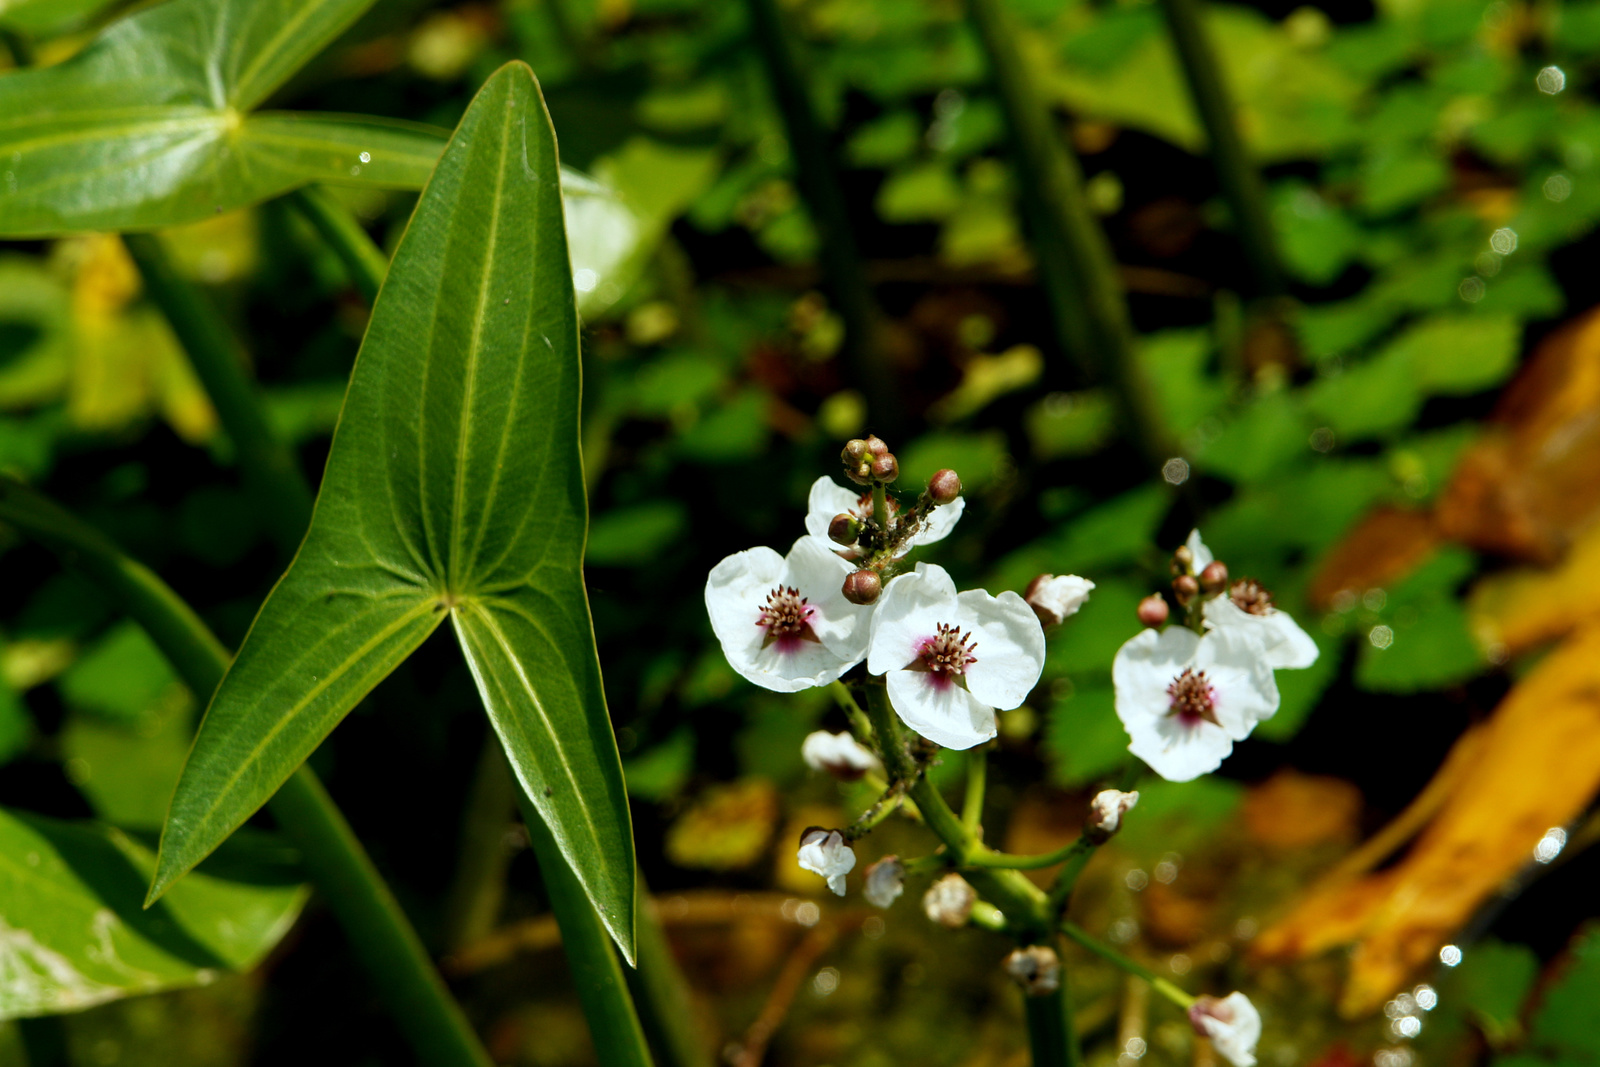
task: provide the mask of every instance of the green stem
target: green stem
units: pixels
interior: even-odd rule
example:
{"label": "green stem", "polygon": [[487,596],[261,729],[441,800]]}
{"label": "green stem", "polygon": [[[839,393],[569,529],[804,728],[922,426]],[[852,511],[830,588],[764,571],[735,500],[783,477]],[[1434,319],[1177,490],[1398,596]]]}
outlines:
{"label": "green stem", "polygon": [[26,31],[16,26],[6,25],[0,27],[0,43],[3,43],[11,55],[14,67],[18,69],[33,67],[37,62],[37,52],[31,37]]}
{"label": "green stem", "polygon": [[892,378],[879,350],[884,318],[863,268],[838,171],[831,140],[823,126],[802,73],[805,68],[775,0],[745,0],[750,22],[786,132],[799,188],[819,234],[822,266],[832,297],[845,324],[845,356],[853,376],[866,396],[871,423],[880,435],[894,438],[904,420]]}
{"label": "green stem", "polygon": [[857,702],[847,686],[841,681],[835,680],[829,684],[829,691],[838,705],[845,713],[859,742],[865,745],[874,745],[874,731],[869,718]]}
{"label": "green stem", "polygon": [[461,823],[461,837],[453,879],[445,898],[444,931],[440,941],[446,952],[455,952],[491,933],[503,902],[511,854],[506,845],[506,832],[512,828],[517,785],[496,734],[487,728]]}
{"label": "green stem", "polygon": [[1078,1063],[1077,1042],[1067,998],[1066,977],[1063,973],[1061,982],[1055,990],[1039,995],[1024,994],[1024,1003],[1031,1050],[1033,1067],[1074,1067]]}
{"label": "green stem", "polygon": [[889,531],[889,522],[886,485],[874,481],[872,489],[873,511],[873,519],[878,531],[878,536],[885,539],[879,546],[880,550],[885,547]]}
{"label": "green stem", "polygon": [[123,240],[143,277],[149,295],[165,315],[218,412],[218,416],[235,449],[246,481],[257,491],[267,528],[286,555],[294,552],[303,538],[312,508],[312,494],[291,450],[279,439],[267,421],[255,386],[247,374],[243,353],[214,305],[176,270],[157,237],[151,234],[125,234]]}
{"label": "green stem", "polygon": [[1238,236],[1255,279],[1258,295],[1272,298],[1283,294],[1285,287],[1260,173],[1250,160],[1237,124],[1236,112],[1214,51],[1207,37],[1197,0],[1162,0],[1162,7],[1188,83],[1190,93],[1207,133],[1210,154],[1223,196],[1228,203]]}
{"label": "green stem", "polygon": [[634,996],[645,1032],[665,1067],[713,1067],[712,1057],[696,1025],[686,982],[651,901],[649,889],[640,874],[635,898],[640,902],[636,919],[636,943],[639,967],[624,972]]}
{"label": "green stem", "polygon": [[548,829],[524,793],[518,789],[517,798],[551,906],[559,928],[574,987],[587,1020],[598,1061],[608,1067],[651,1067],[653,1062],[611,938]]}
{"label": "green stem", "polygon": [[[423,1063],[488,1067],[489,1058],[431,962],[421,942],[350,827],[309,768],[301,766],[268,804],[273,815],[300,851],[304,865],[339,920],[354,949]],[[229,654],[189,606],[147,568],[125,556],[108,538],[44,497],[7,478],[0,478],[0,518],[55,552],[62,560],[105,588],[154,641],[195,696],[205,701],[218,685],[229,664]]]}
{"label": "green stem", "polygon": [[968,13],[989,60],[990,71],[1009,125],[1025,201],[1033,221],[1042,283],[1047,292],[1060,344],[1104,380],[1118,403],[1128,434],[1156,469],[1176,453],[1173,438],[1160,417],[1137,351],[1119,273],[1108,242],[1093,214],[1084,191],[1081,166],[1057,131],[1051,115],[1028,78],[1029,67],[1017,46],[1017,32],[998,0],[968,0]]}
{"label": "green stem", "polygon": [[1158,992],[1175,1004],[1187,1011],[1197,999],[1169,981],[1156,975],[1152,970],[1104,944],[1073,923],[1064,920],[1060,925],[1060,931],[1073,941],[1128,973],[1145,980]]}
{"label": "green stem", "polygon": [[843,833],[846,840],[856,840],[868,834],[902,806],[905,800],[903,782],[897,782],[888,787],[880,798],[850,825]]}
{"label": "green stem", "polygon": [[962,812],[962,822],[965,829],[976,839],[981,841],[981,826],[986,787],[988,759],[987,749],[976,747],[967,752],[967,773]]}
{"label": "green stem", "polygon": [[343,263],[353,283],[369,306],[375,301],[388,267],[388,259],[369,236],[352,213],[319,186],[306,186],[289,194],[288,200],[311,224]]}

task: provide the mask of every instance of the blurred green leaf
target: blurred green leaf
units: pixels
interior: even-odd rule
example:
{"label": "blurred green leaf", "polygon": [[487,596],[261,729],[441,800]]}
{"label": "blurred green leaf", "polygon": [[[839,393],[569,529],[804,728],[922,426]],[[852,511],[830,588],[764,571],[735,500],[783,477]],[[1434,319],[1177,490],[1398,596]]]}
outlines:
{"label": "blurred green leaf", "polygon": [[897,487],[905,491],[919,491],[936,471],[945,468],[957,470],[964,487],[970,490],[979,490],[989,485],[1002,475],[1010,461],[1004,434],[999,431],[986,431],[981,433],[936,432],[923,435],[896,453],[900,466],[900,476]]}
{"label": "blurred green leaf", "polygon": [[877,213],[887,222],[904,223],[941,220],[954,213],[961,204],[961,188],[948,164],[942,161],[924,161],[891,173],[879,191],[876,200]]}
{"label": "blurred green leaf", "polygon": [[1294,737],[1316,706],[1323,693],[1339,674],[1341,646],[1336,642],[1326,640],[1316,632],[1313,619],[1301,617],[1297,619],[1319,645],[1320,655],[1312,666],[1302,669],[1276,671],[1275,677],[1280,699],[1278,710],[1272,717],[1260,723],[1252,736],[1268,742],[1284,742]]}
{"label": "blurred green leaf", "polygon": [[1100,391],[1086,391],[1075,393],[1051,393],[1028,409],[1024,419],[1033,453],[1038,460],[1045,461],[1063,457],[1085,455],[1096,451],[1110,439],[1116,428],[1116,414],[1109,397]]}
{"label": "blurred green leaf", "polygon": [[146,911],[141,905],[154,858],[149,850],[120,831],[0,810],[0,914],[4,914],[6,980],[0,983],[0,1019],[74,1011],[120,997],[211,981],[219,970],[248,970],[288,932],[308,893],[281,865],[235,862],[227,873],[201,871],[174,888],[167,899]]}
{"label": "blurred green leaf", "polygon": [[295,561],[267,599],[206,714],[168,816],[153,894],[158,895],[260,807],[350,709],[449,616],[515,774],[625,955],[632,955],[634,873],[630,824],[617,752],[606,710],[581,570],[586,513],[578,437],[578,337],[554,137],[537,85],[527,67],[513,62],[496,73],[477,94],[422,197],[372,314],[332,449],[311,528]]}
{"label": "blurred green leaf", "polygon": [[0,679],[0,766],[8,762],[26,749],[32,735],[32,720],[19,696],[7,681]]}
{"label": "blurred green leaf", "polygon": [[1118,843],[1126,850],[1153,858],[1169,851],[1186,852],[1210,838],[1222,824],[1233,816],[1244,796],[1245,789],[1241,784],[1213,776],[1206,776],[1187,783],[1166,782],[1147,776],[1139,784],[1138,818],[1127,819],[1118,835]]}
{"label": "blurred green leaf", "polygon": [[1114,691],[1106,677],[1074,688],[1070,695],[1052,703],[1046,721],[1043,742],[1050,761],[1050,777],[1055,784],[1068,788],[1087,785],[1113,773],[1131,758],[1128,753],[1129,738],[1115,712]]}
{"label": "blurred green leaf", "polygon": [[663,552],[687,527],[687,510],[681,502],[674,500],[660,500],[605,512],[595,518],[588,539],[586,560],[590,565],[609,566],[636,565],[660,559]]}
{"label": "blurred green leaf", "polygon": [[118,624],[82,654],[58,681],[63,697],[70,706],[91,712],[107,720],[137,728],[173,709],[188,706],[191,697],[172,670],[166,658],[137,624],[125,621]]}
{"label": "blurred green leaf", "polygon": [[660,803],[677,794],[687,781],[693,770],[696,745],[693,731],[686,727],[681,727],[663,741],[641,753],[623,760],[623,769],[629,796]]}
{"label": "blurred green leaf", "polygon": [[1413,692],[1459,682],[1480,672],[1487,663],[1471,632],[1470,622],[1456,589],[1477,569],[1473,554],[1454,547],[1441,551],[1396,587],[1386,592],[1386,608],[1378,627],[1367,629],[1355,672],[1357,684],[1372,691]]}
{"label": "blurred green leaf", "polygon": [[1113,657],[1122,644],[1143,629],[1136,615],[1138,602],[1151,590],[1119,577],[1095,579],[1097,585],[1077,614],[1064,621],[1052,634],[1047,649],[1047,665],[1052,670],[1070,674],[1081,672],[1103,672],[1109,669]]}
{"label": "blurred green leaf", "polygon": [[185,700],[157,705],[138,723],[114,722],[81,713],[70,714],[59,736],[62,756],[67,760],[68,775],[90,803],[98,818],[125,828],[159,830],[193,740],[194,709],[185,692]]}
{"label": "blurred green leaf", "polygon": [[1241,482],[1258,482],[1306,456],[1309,449],[1310,422],[1294,394],[1277,393],[1260,398],[1225,420],[1218,435],[1200,446],[1193,459],[1199,468]]}
{"label": "blurred green leaf", "polygon": [[1575,937],[1557,981],[1544,992],[1540,1008],[1532,1019],[1531,1034],[1536,1045],[1553,1046],[1562,1061],[1593,1062],[1600,1054],[1600,1030],[1595,1027],[1594,1007],[1600,994],[1600,927],[1591,921]]}
{"label": "blurred green leaf", "polygon": [[1440,980],[1440,996],[1468,1009],[1494,1042],[1501,1042],[1518,1027],[1521,1008],[1539,972],[1539,959],[1527,946],[1486,938],[1467,948],[1460,964]]}
{"label": "blurred green leaf", "polygon": [[70,375],[72,344],[69,294],[67,288],[38,259],[16,255],[0,256],[0,410],[35,406],[59,398],[65,390]]}

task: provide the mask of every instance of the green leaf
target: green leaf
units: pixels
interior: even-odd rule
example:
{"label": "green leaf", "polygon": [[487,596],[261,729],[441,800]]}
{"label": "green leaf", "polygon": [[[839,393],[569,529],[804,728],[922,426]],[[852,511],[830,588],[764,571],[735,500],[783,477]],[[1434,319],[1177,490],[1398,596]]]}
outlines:
{"label": "green leaf", "polygon": [[1575,939],[1559,978],[1544,995],[1542,1004],[1532,1022],[1532,1032],[1536,1043],[1551,1046],[1570,1061],[1593,1062],[1600,1054],[1600,1033],[1594,1025],[1594,1006],[1600,996],[1600,926],[1590,921]]}
{"label": "green leaf", "polygon": [[1074,688],[1070,695],[1052,705],[1045,726],[1044,745],[1050,757],[1050,776],[1053,783],[1069,788],[1076,788],[1106,777],[1128,762],[1129,737],[1115,712],[1115,692],[1109,681],[1102,679],[1092,684]]}
{"label": "green leaf", "polygon": [[514,772],[625,954],[632,954],[634,873],[631,832],[617,748],[610,732],[581,569],[586,512],[578,438],[579,365],[577,328],[553,131],[531,71],[517,62],[493,75],[473,101],[425,189],[373,311],[335,435],[311,527],[296,560],[269,596],[206,714],[167,817],[153,899],[257,810],[359,700],[450,616]]}
{"label": "green leaf", "polygon": [[308,894],[273,849],[275,863],[241,856],[247,850],[236,844],[228,849],[240,862],[199,872],[149,911],[141,907],[145,882],[155,863],[152,853],[125,833],[91,824],[63,822],[0,809],[0,975],[0,1019],[61,1013],[130,995],[207,982],[221,969],[244,970],[254,966],[293,924]]}
{"label": "green leaf", "polygon": [[197,220],[319,180],[414,186],[424,178],[438,150],[439,133],[428,127],[371,118],[250,112],[361,15],[373,0],[171,0],[117,21],[76,56],[59,65],[0,76],[0,233],[15,237],[97,229],[145,229]]}

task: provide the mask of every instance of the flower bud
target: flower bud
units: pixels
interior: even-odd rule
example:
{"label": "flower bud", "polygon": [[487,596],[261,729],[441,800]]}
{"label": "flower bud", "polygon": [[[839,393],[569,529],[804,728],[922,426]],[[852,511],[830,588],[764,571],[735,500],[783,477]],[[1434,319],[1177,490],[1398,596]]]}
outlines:
{"label": "flower bud", "polygon": [[1213,560],[1201,572],[1198,579],[1201,590],[1209,595],[1213,595],[1223,590],[1228,585],[1228,568],[1222,561]]}
{"label": "flower bud", "polygon": [[1152,594],[1140,601],[1137,610],[1137,617],[1141,624],[1147,627],[1154,628],[1162,626],[1167,620],[1169,616],[1169,608],[1165,598],[1158,594]]}
{"label": "flower bud", "polygon": [[828,886],[836,895],[844,896],[846,889],[846,875],[854,868],[856,860],[855,854],[838,830],[830,830],[818,827],[811,827],[802,834],[796,860],[800,867],[813,872],[827,879]]}
{"label": "flower bud", "polygon": [[882,579],[877,572],[870,570],[857,570],[848,575],[843,583],[842,592],[845,598],[852,604],[863,605],[874,603],[882,593]]}
{"label": "flower bud", "polygon": [[867,441],[860,439],[851,439],[844,446],[841,453],[841,461],[847,467],[852,467],[858,465],[866,458],[868,450]]}
{"label": "flower bud", "polygon": [[1200,589],[1198,581],[1190,574],[1182,574],[1173,580],[1172,587],[1180,606],[1187,606],[1199,593]]}
{"label": "flower bud", "polygon": [[905,869],[898,856],[890,854],[866,868],[863,894],[868,903],[886,910],[902,895],[904,888],[903,882]]}
{"label": "flower bud", "polygon": [[1138,791],[1124,793],[1114,789],[1100,791],[1093,799],[1085,823],[1084,833],[1093,844],[1102,844],[1118,831],[1122,816],[1135,807],[1139,798]]}
{"label": "flower bud", "polygon": [[1222,999],[1206,996],[1200,996],[1189,1010],[1190,1023],[1198,1034],[1210,1038],[1215,1051],[1236,1067],[1256,1067],[1255,1049],[1261,1035],[1262,1021],[1259,1012],[1243,993],[1235,992]]}
{"label": "flower bud", "polygon": [[1095,587],[1095,583],[1075,575],[1054,576],[1049,574],[1041,574],[1032,580],[1025,591],[1024,598],[1044,626],[1048,627],[1058,625],[1066,618],[1076,613]]}
{"label": "flower bud", "polygon": [[854,516],[847,513],[840,513],[831,520],[828,529],[828,536],[831,541],[843,546],[850,546],[855,544],[859,536],[861,527],[860,521]]}
{"label": "flower bud", "polygon": [[805,737],[802,746],[802,759],[811,769],[824,771],[840,781],[849,782],[857,781],[878,766],[878,760],[872,752],[859,744],[849,732],[831,734],[825,731],[816,731]]}
{"label": "flower bud", "polygon": [[1191,572],[1195,558],[1190,548],[1186,546],[1179,546],[1174,552],[1172,558],[1172,572],[1176,575],[1187,574]]}
{"label": "flower bud", "polygon": [[871,472],[873,480],[886,484],[892,483],[897,479],[899,471],[896,457],[891,453],[885,453],[874,458],[871,463]]}
{"label": "flower bud", "polygon": [[928,496],[935,505],[948,505],[960,496],[962,488],[959,476],[952,469],[940,469],[930,478],[928,484]]}
{"label": "flower bud", "polygon": [[1005,970],[1024,990],[1028,996],[1043,996],[1056,992],[1060,985],[1060,961],[1053,949],[1043,945],[1036,945],[1017,949],[1008,955],[1004,964]]}
{"label": "flower bud", "polygon": [[885,442],[874,435],[869,435],[867,439],[863,442],[864,447],[867,453],[874,457],[880,457],[889,454],[889,447]]}
{"label": "flower bud", "polygon": [[926,892],[923,898],[924,910],[929,919],[952,929],[961,928],[967,924],[977,898],[975,890],[959,874],[949,873],[933,884]]}

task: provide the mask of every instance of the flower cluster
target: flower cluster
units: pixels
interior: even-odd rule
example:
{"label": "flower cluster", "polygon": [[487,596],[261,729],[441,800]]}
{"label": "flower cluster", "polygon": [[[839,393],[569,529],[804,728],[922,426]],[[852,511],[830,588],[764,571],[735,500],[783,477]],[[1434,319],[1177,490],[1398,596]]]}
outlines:
{"label": "flower cluster", "polygon": [[1150,626],[1123,645],[1112,662],[1116,711],[1130,737],[1129,749],[1165,779],[1184,782],[1216,769],[1234,746],[1279,709],[1279,695],[1273,671],[1311,666],[1319,654],[1316,644],[1288,615],[1273,606],[1271,595],[1257,582],[1247,579],[1230,583],[1226,565],[1215,559],[1196,531],[1174,555],[1173,594],[1189,623],[1158,629],[1168,613],[1141,606],[1140,619]]}

